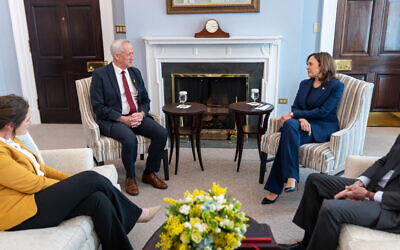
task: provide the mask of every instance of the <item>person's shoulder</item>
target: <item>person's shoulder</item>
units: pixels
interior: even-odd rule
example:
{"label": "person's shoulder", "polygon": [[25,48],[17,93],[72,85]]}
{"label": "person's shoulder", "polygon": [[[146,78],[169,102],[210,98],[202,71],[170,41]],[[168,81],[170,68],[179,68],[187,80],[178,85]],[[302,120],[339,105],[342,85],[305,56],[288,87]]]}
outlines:
{"label": "person's shoulder", "polygon": [[137,68],[133,66],[132,66],[128,68],[130,69],[128,70],[131,70],[136,73],[140,73],[140,70]]}
{"label": "person's shoulder", "polygon": [[93,74],[101,74],[99,75],[103,74],[108,71],[110,67],[113,67],[111,62],[110,64],[108,64],[104,66],[98,68],[94,70]]}
{"label": "person's shoulder", "polygon": [[335,78],[332,78],[332,79],[328,81],[328,85],[329,84],[335,85],[344,86],[344,83],[339,80]]}

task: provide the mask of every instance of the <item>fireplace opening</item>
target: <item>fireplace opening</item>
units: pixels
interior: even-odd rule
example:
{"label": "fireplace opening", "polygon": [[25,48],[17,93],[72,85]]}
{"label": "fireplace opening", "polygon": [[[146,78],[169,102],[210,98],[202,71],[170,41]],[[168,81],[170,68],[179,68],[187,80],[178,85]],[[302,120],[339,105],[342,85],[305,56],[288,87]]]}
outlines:
{"label": "fireplace opening", "polygon": [[[229,104],[242,101],[248,101],[249,95],[249,74],[235,74],[171,74],[172,85],[171,92],[173,102],[179,102],[178,97],[179,91],[185,90],[188,94],[188,102],[194,102],[201,103],[207,106],[207,111],[203,118],[203,129],[201,135],[203,139],[228,139],[236,133],[234,116],[229,109]],[[181,126],[192,124],[191,118],[186,117],[181,120]]]}

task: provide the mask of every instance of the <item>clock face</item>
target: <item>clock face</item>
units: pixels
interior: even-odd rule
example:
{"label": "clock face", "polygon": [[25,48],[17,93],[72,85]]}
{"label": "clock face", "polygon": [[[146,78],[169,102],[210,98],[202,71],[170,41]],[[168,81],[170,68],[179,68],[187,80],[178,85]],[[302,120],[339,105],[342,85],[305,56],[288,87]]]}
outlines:
{"label": "clock face", "polygon": [[208,20],[206,23],[206,28],[205,26],[206,30],[210,33],[213,33],[217,31],[218,29],[218,22],[216,20],[212,19]]}

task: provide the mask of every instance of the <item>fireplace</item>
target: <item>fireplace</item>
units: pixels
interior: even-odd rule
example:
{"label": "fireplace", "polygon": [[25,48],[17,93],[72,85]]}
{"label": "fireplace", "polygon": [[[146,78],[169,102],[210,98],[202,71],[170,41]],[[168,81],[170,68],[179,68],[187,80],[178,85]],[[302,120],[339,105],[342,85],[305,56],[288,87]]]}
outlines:
{"label": "fireplace", "polygon": [[[247,93],[248,89],[255,88],[260,89],[261,101],[267,102],[273,104],[276,109],[277,101],[278,78],[279,68],[279,53],[282,36],[270,36],[268,37],[247,37],[213,38],[173,37],[150,37],[144,38],[146,49],[147,88],[151,102],[151,111],[157,114],[164,115],[162,112],[162,106],[172,102],[172,78],[179,81],[179,74],[186,74],[186,78],[192,78],[189,74],[201,75],[212,74],[232,75],[243,74],[249,74],[247,82],[248,86],[244,94],[247,98]],[[206,76],[203,81],[209,80]],[[274,117],[275,111],[270,116]],[[245,69],[239,69],[244,65]],[[256,70],[258,74],[253,74]]]}
{"label": "fireplace", "polygon": [[[249,101],[249,89],[254,88],[261,88],[263,65],[262,63],[162,63],[162,76],[164,80],[164,96],[165,104],[178,102],[178,95],[179,91],[184,90],[188,92],[188,102],[197,102],[207,105],[207,111],[203,119],[202,139],[230,139],[231,135],[236,134],[235,123],[233,115],[229,109],[229,104],[234,102]],[[187,125],[192,123],[191,118],[185,118],[181,121],[181,125]],[[245,121],[255,126],[256,121],[251,117]]]}

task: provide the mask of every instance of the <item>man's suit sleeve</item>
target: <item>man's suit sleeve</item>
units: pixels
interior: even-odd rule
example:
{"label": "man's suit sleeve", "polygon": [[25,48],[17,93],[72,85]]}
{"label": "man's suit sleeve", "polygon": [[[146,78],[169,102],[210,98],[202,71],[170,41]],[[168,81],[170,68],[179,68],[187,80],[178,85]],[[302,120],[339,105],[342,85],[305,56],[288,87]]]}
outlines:
{"label": "man's suit sleeve", "polygon": [[344,84],[340,82],[337,82],[333,88],[331,93],[329,97],[322,106],[315,108],[311,110],[294,110],[293,112],[295,117],[303,118],[308,119],[322,119],[329,115],[332,110],[337,107],[338,104],[342,96],[344,88]]}
{"label": "man's suit sleeve", "polygon": [[135,68],[134,67],[134,71],[139,82],[140,86],[140,87],[142,90],[140,94],[140,104],[139,111],[142,111],[146,113],[147,114],[150,110],[150,100],[148,96],[147,90],[146,90],[142,76],[139,70]]}
{"label": "man's suit sleeve", "polygon": [[374,162],[374,164],[370,166],[370,167],[361,174],[361,176],[365,176],[369,178],[370,179],[378,172],[380,168],[381,168],[385,165],[387,158],[388,155],[385,155],[385,156],[381,158]]}
{"label": "man's suit sleeve", "polygon": [[111,83],[106,83],[104,77],[103,77],[96,71],[94,71],[92,76],[92,80],[90,88],[90,95],[92,107],[93,107],[93,111],[98,119],[107,120],[117,121],[118,119],[122,114],[107,106],[105,100],[105,92],[104,94],[105,88],[104,84],[109,84],[111,87]]}

